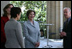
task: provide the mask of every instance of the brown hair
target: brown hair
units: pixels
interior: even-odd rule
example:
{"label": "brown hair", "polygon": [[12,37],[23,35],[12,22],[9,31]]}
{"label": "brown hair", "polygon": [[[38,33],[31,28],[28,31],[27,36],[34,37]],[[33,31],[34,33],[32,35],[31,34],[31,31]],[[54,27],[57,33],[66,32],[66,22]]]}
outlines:
{"label": "brown hair", "polygon": [[3,16],[7,16],[7,12],[6,9],[10,7],[8,6],[12,5],[14,8],[13,4],[7,4],[3,9],[4,14],[3,15]]}
{"label": "brown hair", "polygon": [[34,16],[36,14],[34,10],[28,10],[26,14],[27,16],[28,17],[31,12],[34,12]]}

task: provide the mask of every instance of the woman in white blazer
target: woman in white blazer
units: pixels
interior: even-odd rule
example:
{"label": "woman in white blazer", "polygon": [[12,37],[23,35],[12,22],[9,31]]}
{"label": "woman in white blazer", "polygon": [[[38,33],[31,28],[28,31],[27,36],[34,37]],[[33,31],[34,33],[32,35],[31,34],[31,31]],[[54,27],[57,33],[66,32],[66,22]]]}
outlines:
{"label": "woman in white blazer", "polygon": [[14,7],[12,8],[11,9],[11,19],[5,24],[5,28],[4,28],[6,36],[6,40],[5,47],[8,48],[25,48],[24,45],[24,41],[23,37],[21,24],[18,22],[16,21],[20,19],[21,13],[21,9],[18,7]]}
{"label": "woman in white blazer", "polygon": [[35,13],[36,12],[32,10],[28,10],[27,12],[28,20],[24,22],[23,27],[23,32],[25,36],[25,48],[35,48],[39,47],[40,43],[40,30],[39,25],[37,21],[34,21]]}

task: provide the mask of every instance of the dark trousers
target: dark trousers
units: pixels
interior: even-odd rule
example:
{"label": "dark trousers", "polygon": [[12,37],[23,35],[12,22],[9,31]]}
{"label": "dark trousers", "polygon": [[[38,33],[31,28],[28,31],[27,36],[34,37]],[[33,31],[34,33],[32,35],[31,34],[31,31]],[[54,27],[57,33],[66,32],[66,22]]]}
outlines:
{"label": "dark trousers", "polygon": [[1,43],[1,48],[5,48],[5,43]]}
{"label": "dark trousers", "polygon": [[64,46],[64,48],[71,48],[71,44],[70,46]]}

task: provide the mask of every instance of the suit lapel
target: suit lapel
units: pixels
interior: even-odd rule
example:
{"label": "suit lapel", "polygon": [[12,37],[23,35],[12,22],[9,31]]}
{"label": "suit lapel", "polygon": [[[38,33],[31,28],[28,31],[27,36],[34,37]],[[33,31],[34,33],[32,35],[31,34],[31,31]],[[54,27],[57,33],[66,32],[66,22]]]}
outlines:
{"label": "suit lapel", "polygon": [[68,25],[71,23],[71,18],[70,21],[69,20]]}
{"label": "suit lapel", "polygon": [[35,22],[34,25],[28,20],[27,23],[28,21],[28,25],[29,24],[33,27],[35,27]]}
{"label": "suit lapel", "polygon": [[37,25],[36,22],[34,20],[34,26],[36,29]]}
{"label": "suit lapel", "polygon": [[29,23],[33,28],[34,26],[34,29],[38,31],[38,27],[36,22],[34,20],[34,25],[32,24],[31,23],[28,19],[27,23],[28,21],[28,25]]}

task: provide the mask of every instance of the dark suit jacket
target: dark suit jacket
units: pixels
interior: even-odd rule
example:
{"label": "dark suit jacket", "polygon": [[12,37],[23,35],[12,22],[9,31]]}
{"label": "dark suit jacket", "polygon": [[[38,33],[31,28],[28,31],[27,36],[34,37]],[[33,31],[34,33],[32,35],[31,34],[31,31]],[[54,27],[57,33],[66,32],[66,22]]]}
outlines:
{"label": "dark suit jacket", "polygon": [[65,26],[66,22],[65,21],[63,31],[66,32],[66,36],[63,37],[64,41],[63,39],[63,44],[64,48],[71,48],[71,20],[70,20],[67,26],[67,30],[66,28],[66,24]]}

